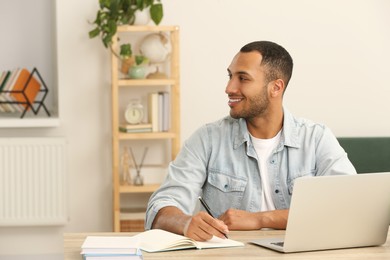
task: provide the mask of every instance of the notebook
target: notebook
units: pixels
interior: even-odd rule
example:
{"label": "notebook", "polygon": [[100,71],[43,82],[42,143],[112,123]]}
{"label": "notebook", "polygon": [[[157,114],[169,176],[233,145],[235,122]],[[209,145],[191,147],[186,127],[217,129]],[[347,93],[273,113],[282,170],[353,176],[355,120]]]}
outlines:
{"label": "notebook", "polygon": [[193,240],[187,237],[158,229],[154,229],[145,231],[133,236],[88,236],[83,243],[81,254],[90,253],[88,250],[94,249],[103,249],[107,250],[118,249],[129,250],[138,248],[144,251],[152,253],[157,252],[195,248],[198,249],[221,248],[226,247],[242,247],[245,245],[241,242],[229,239],[222,239],[214,236],[211,240],[203,242]]}
{"label": "notebook", "polygon": [[376,173],[349,175],[313,177],[306,177],[298,178],[295,182],[286,230],[284,237],[277,237],[269,239],[260,239],[251,241],[251,243],[285,253],[294,252],[372,246],[385,244],[390,222],[390,172],[385,173]]}

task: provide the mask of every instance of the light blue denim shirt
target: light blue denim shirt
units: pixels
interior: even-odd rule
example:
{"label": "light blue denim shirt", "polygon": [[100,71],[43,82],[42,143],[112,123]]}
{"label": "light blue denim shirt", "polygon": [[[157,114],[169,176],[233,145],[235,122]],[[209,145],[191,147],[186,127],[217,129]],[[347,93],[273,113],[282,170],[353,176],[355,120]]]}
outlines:
{"label": "light blue denim shirt", "polygon": [[[228,116],[220,120],[206,125],[197,130],[184,144],[180,152],[174,161],[170,163],[168,176],[161,186],[150,198],[146,214],[145,228],[150,229],[157,212],[162,208],[168,206],[175,206],[182,210],[185,214],[192,215],[194,211],[199,195],[201,195],[212,210],[213,215],[218,217],[228,209],[232,208],[255,212],[261,211],[261,181],[256,152],[254,148],[244,119],[234,119]],[[349,160],[345,152],[330,129],[323,125],[300,118],[296,118],[284,108],[284,119],[282,135],[279,143],[268,160],[268,168],[273,201],[277,209],[289,209],[295,179],[304,176],[314,176],[348,174],[356,174],[356,170]]]}

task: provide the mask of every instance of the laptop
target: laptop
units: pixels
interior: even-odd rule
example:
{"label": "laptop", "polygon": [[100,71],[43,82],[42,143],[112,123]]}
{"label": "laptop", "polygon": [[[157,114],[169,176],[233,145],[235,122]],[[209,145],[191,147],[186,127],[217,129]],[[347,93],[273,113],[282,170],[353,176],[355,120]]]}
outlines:
{"label": "laptop", "polygon": [[349,175],[313,177],[302,177],[295,180],[294,187],[286,230],[284,237],[278,237],[249,241],[257,245],[285,253],[334,249],[373,246],[378,246],[386,242],[390,221],[390,172],[385,173],[376,173]]}

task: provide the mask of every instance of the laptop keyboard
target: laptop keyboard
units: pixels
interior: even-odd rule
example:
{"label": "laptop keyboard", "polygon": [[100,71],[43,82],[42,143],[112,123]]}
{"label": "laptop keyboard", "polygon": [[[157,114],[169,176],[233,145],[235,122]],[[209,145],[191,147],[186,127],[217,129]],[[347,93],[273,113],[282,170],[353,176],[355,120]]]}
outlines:
{"label": "laptop keyboard", "polygon": [[284,242],[272,242],[271,244],[282,247],[284,246]]}

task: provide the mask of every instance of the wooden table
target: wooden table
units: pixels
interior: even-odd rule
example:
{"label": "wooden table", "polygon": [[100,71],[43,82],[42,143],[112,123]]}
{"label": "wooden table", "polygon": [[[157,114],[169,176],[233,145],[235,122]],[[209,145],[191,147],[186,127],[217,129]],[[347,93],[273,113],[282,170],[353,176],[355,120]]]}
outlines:
{"label": "wooden table", "polygon": [[[239,241],[244,242],[245,247],[230,248],[208,249],[196,250],[198,249],[181,250],[157,253],[151,253],[143,252],[143,256],[145,260],[152,259],[245,259],[249,258],[282,259],[310,260],[335,259],[358,259],[371,260],[390,259],[390,231],[385,245],[374,247],[370,247],[346,249],[320,251],[286,254],[277,252],[248,243],[249,241],[263,237],[280,236],[284,234],[284,231],[273,231],[230,231],[229,238]],[[82,244],[86,236],[91,235],[99,236],[103,235],[112,236],[131,236],[138,233],[120,233],[70,233],[64,234],[64,260],[82,260],[80,253]]]}

